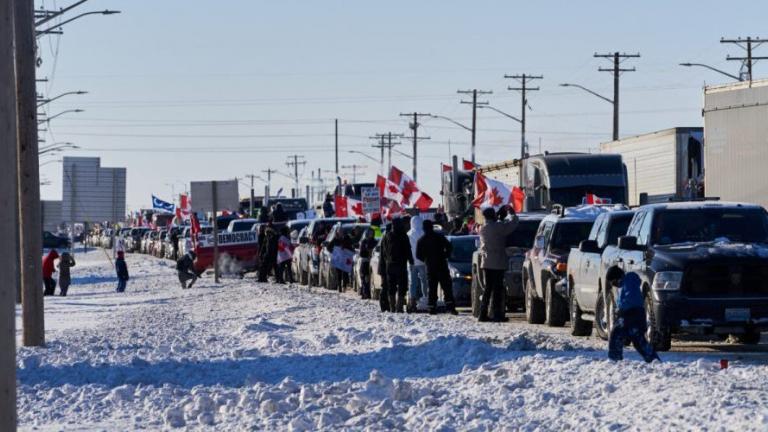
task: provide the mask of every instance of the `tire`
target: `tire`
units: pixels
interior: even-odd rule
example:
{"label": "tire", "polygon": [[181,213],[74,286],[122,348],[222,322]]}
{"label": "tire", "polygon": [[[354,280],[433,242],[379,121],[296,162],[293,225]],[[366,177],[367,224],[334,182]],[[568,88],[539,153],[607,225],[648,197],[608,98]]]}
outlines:
{"label": "tire", "polygon": [[606,304],[603,298],[602,289],[599,289],[595,309],[595,317],[594,326],[597,336],[604,340],[608,340],[610,332],[609,322],[607,316]]}
{"label": "tire", "polygon": [[593,322],[582,319],[581,316],[582,312],[578,304],[578,301],[572,287],[571,291],[570,312],[570,323],[571,335],[576,336],[589,336],[592,334]]}
{"label": "tire", "polygon": [[480,317],[481,301],[481,295],[480,291],[479,282],[477,279],[478,275],[476,271],[475,271],[472,278],[471,285],[471,301],[472,315],[476,318]]}
{"label": "tire", "polygon": [[759,343],[761,339],[761,333],[759,329],[748,329],[745,333],[741,334],[735,334],[733,335],[737,342],[741,344],[752,345],[760,344]]}
{"label": "tire", "polygon": [[653,304],[650,291],[645,293],[645,305],[647,326],[646,337],[656,351],[668,351],[671,347],[671,333],[669,329],[659,327],[653,308]]}
{"label": "tire", "polygon": [[555,292],[554,286],[555,284],[553,280],[547,281],[547,291],[545,301],[545,306],[546,324],[550,327],[563,327],[568,318],[568,313],[567,304],[561,296]]}
{"label": "tire", "polygon": [[530,278],[527,278],[525,284],[525,297],[526,321],[531,324],[543,324],[545,321],[545,306],[543,301],[535,296],[533,284]]}

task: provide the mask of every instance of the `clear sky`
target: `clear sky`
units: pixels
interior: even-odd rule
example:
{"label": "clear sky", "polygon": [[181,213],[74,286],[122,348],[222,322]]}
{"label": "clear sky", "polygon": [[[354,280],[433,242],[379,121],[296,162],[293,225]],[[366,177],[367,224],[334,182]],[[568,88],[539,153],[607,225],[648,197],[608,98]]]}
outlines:
{"label": "clear sky", "polygon": [[[310,170],[333,170],[333,118],[340,120],[341,165],[366,165],[366,178],[372,181],[378,169],[378,163],[347,151],[358,150],[379,158],[368,136],[387,131],[409,135],[407,120],[397,114],[416,111],[447,116],[469,125],[472,107],[460,104],[456,90],[475,88],[494,91],[485,98],[495,107],[516,116],[520,113],[520,93],[505,90],[515,83],[503,74],[544,74],[540,91],[529,94],[528,137],[532,150],[594,151],[611,136],[611,104],[576,89],[558,87],[563,82],[578,83],[611,98],[612,76],[596,69],[611,66],[606,60],[593,58],[594,52],[639,52],[642,57],[623,64],[638,71],[622,75],[621,136],[634,135],[677,126],[701,126],[702,85],[725,82],[728,78],[701,68],[678,67],[684,61],[705,63],[737,74],[740,64],[724,60],[727,54],[742,55],[737,47],[719,43],[721,37],[764,36],[768,3],[756,1],[733,5],[720,1],[534,1],[307,1],[91,0],[77,11],[118,9],[121,15],[85,17],[65,26],[63,35],[40,38],[42,64],[37,73],[51,81],[40,86],[49,97],[70,90],[88,90],[88,95],[64,97],[49,106],[49,115],[78,107],[86,112],[64,115],[50,122],[46,143],[70,141],[82,148],[65,154],[102,157],[102,166],[126,166],[128,174],[128,208],[149,207],[152,192],[167,199],[191,180],[230,179],[272,168],[288,173],[287,155],[302,154],[308,163],[302,171],[302,186],[310,180]],[[424,119],[420,134],[432,137],[419,146],[419,184],[439,200],[439,163],[448,161],[450,152],[469,159],[469,133],[441,119]],[[490,111],[480,110],[478,116],[477,161],[484,164],[519,156],[519,124]],[[51,183],[42,187],[43,199],[61,199],[61,163],[43,165],[42,176]],[[393,163],[410,173],[411,160],[396,154]],[[293,184],[288,178],[276,174],[272,191]],[[768,66],[757,63],[755,78],[764,77]],[[62,7],[70,2],[45,0],[45,7]],[[405,139],[399,150],[410,154],[412,145]],[[755,54],[768,55],[768,46],[759,48]]]}

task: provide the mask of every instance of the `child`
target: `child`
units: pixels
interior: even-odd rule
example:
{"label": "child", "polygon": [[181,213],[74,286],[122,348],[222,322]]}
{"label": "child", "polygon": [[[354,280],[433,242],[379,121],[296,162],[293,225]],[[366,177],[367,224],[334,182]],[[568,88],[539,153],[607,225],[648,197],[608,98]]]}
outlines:
{"label": "child", "polygon": [[622,280],[617,302],[617,316],[610,335],[608,356],[612,360],[623,360],[623,349],[625,340],[630,340],[638,353],[649,363],[655,360],[660,360],[652,345],[646,340],[645,335],[647,327],[644,305],[644,299],[641,289],[641,280],[635,272],[629,272]]}
{"label": "child", "polygon": [[116,291],[121,293],[125,291],[127,283],[129,276],[127,266],[124,257],[124,251],[117,251],[117,258],[115,261],[115,268],[117,273],[118,281],[118,285]]}
{"label": "child", "polygon": [[58,264],[59,270],[59,276],[60,296],[66,296],[68,289],[71,283],[70,268],[75,266],[75,261],[71,254],[67,251],[64,251],[61,256]]}

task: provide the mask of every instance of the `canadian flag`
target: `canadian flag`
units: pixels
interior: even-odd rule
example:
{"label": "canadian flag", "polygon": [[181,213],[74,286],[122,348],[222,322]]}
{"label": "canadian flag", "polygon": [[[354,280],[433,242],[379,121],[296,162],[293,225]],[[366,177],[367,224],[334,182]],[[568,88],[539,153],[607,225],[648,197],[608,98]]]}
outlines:
{"label": "canadian flag", "polygon": [[445,164],[443,162],[442,167],[442,171],[443,173],[447,172],[451,172],[453,168],[452,167],[451,165]]}
{"label": "canadian flag", "polygon": [[389,180],[393,183],[397,184],[404,198],[400,202],[401,205],[406,206],[410,205],[424,211],[430,207],[433,201],[431,197],[425,193],[421,192],[413,179],[412,179],[402,171],[393,165],[390,171]]}
{"label": "canadian flag", "polygon": [[397,215],[402,213],[403,209],[396,201],[389,201],[389,203],[382,208],[381,215],[382,219],[391,220]]}
{"label": "canadian flag", "polygon": [[463,169],[469,171],[479,167],[479,165],[465,159],[463,159]]}
{"label": "canadian flag", "polygon": [[196,214],[192,213],[190,216],[191,224],[191,236],[192,244],[196,247],[198,241],[198,237],[201,231],[201,227],[198,219]]}
{"label": "canadian flag", "polygon": [[336,211],[336,217],[348,217],[355,216],[360,217],[364,216],[362,202],[349,197],[341,196],[337,195],[334,202]]}
{"label": "canadian flag", "polygon": [[609,198],[602,198],[596,195],[589,193],[588,193],[583,200],[584,204],[611,204],[612,200]]}
{"label": "canadian flag", "polygon": [[524,198],[524,193],[519,187],[511,187],[497,180],[490,179],[479,173],[476,173],[474,185],[475,191],[475,198],[472,203],[474,207],[481,208],[486,208],[491,207],[497,209],[505,205],[512,204],[516,211],[521,211]]}
{"label": "canadian flag", "polygon": [[399,185],[388,179],[382,176],[377,176],[376,186],[378,187],[380,192],[380,196],[386,199],[395,201],[400,204],[403,201],[404,197]]}

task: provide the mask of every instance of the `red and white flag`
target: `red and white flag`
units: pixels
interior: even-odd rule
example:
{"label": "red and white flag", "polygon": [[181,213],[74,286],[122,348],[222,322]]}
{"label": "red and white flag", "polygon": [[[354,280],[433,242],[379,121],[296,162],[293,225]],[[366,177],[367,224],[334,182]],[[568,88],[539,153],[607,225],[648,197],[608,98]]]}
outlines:
{"label": "red and white flag", "polygon": [[611,204],[612,202],[613,201],[609,198],[602,198],[596,195],[589,193],[588,193],[583,200],[584,205],[585,204]]}
{"label": "red and white flag", "polygon": [[479,167],[479,165],[465,159],[463,159],[463,169],[467,171],[469,171]]}
{"label": "red and white flag", "polygon": [[377,176],[376,186],[378,187],[380,192],[380,196],[386,199],[395,201],[400,204],[403,201],[404,197],[399,185],[381,176]]}
{"label": "red and white flag", "polygon": [[337,195],[334,200],[335,208],[337,217],[360,217],[364,216],[362,202],[349,197],[341,196]]}
{"label": "red and white flag", "polygon": [[443,162],[442,167],[442,171],[443,173],[447,172],[451,172],[453,168],[452,167],[451,165],[445,164]]}
{"label": "red and white flag", "polygon": [[521,211],[524,198],[523,192],[520,188],[509,186],[497,180],[490,179],[479,173],[476,173],[474,185],[475,193],[475,198],[472,203],[474,207],[481,208],[486,208],[491,207],[497,209],[505,205],[512,204],[516,211]]}
{"label": "red and white flag", "polygon": [[429,195],[420,191],[415,181],[395,166],[392,166],[390,172],[389,179],[392,183],[397,184],[402,194],[403,198],[400,202],[401,205],[415,207],[423,211],[427,210],[431,205],[433,201]]}

